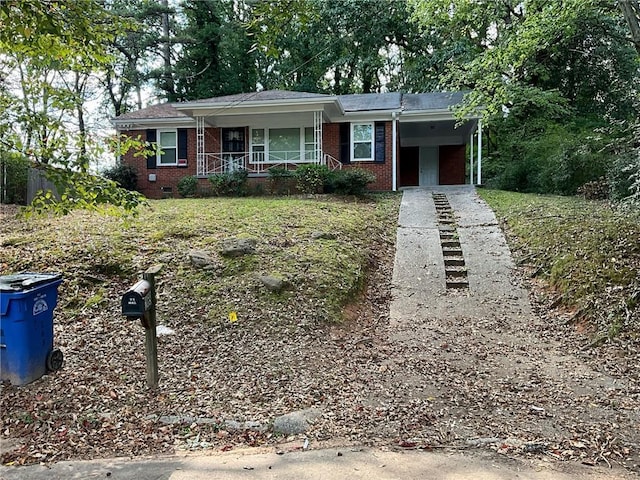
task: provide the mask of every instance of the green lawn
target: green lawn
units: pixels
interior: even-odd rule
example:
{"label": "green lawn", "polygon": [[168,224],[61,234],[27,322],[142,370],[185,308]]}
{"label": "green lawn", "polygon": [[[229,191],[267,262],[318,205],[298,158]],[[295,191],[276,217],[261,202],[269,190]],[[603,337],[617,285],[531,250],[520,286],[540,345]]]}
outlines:
{"label": "green lawn", "polygon": [[639,307],[640,299],[640,216],[638,212],[618,210],[603,202],[587,201],[577,197],[546,196],[480,189],[479,194],[493,208],[506,230],[511,248],[520,263],[529,267],[531,275],[542,279],[549,285],[553,300],[558,305],[577,309],[578,317],[586,319],[602,334],[614,336],[623,331],[636,334],[640,331]]}
{"label": "green lawn", "polygon": [[[64,276],[58,313],[64,320],[87,308],[95,308],[112,300],[123,287],[134,282],[140,272],[158,262],[166,264],[160,276],[161,290],[159,309],[167,316],[178,316],[190,311],[202,312],[202,321],[221,321],[231,311],[260,320],[288,323],[303,318],[308,321],[335,321],[341,318],[341,309],[359,290],[366,278],[370,255],[378,242],[394,242],[396,219],[400,197],[396,195],[380,195],[363,202],[328,197],[323,199],[285,198],[200,199],[151,201],[138,218],[126,221],[77,211],[65,217],[9,221],[2,235],[1,272],[5,274],[22,271],[58,271]],[[217,255],[222,241],[229,238],[255,238],[257,242],[256,254],[230,259]],[[213,271],[196,270],[187,260],[188,252],[194,249],[206,251],[220,263],[220,268]],[[286,280],[291,287],[279,295],[265,290],[257,279],[258,275],[274,275]],[[335,240],[313,240],[312,234],[319,231],[334,233]]]}

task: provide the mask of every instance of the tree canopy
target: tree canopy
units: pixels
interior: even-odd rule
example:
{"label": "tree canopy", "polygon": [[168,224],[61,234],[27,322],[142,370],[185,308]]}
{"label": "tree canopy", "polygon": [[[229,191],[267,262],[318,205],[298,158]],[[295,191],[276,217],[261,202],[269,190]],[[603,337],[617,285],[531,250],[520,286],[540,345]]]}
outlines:
{"label": "tree canopy", "polygon": [[[156,100],[188,100],[266,89],[284,89],[339,94],[396,91],[462,90],[468,92],[459,114],[482,110],[487,126],[486,178],[498,187],[573,194],[581,184],[606,175],[609,179],[627,178],[619,196],[640,190],[637,138],[639,116],[640,10],[637,0],[577,0],[555,1],[523,0],[410,0],[406,2],[346,0],[160,0],[78,0],[70,3],[56,0],[6,0],[0,3],[0,63],[6,75],[0,83],[0,105],[6,113],[0,121],[0,143],[3,155],[19,155],[51,173],[69,198],[77,198],[84,190],[71,188],[79,175],[88,175],[84,188],[90,190],[90,162],[106,154],[88,120],[88,104],[100,96],[109,116],[116,116]],[[135,208],[140,198],[113,190],[114,185],[102,184],[100,194],[88,194],[86,205],[103,202]],[[142,148],[127,142],[126,148]]]}

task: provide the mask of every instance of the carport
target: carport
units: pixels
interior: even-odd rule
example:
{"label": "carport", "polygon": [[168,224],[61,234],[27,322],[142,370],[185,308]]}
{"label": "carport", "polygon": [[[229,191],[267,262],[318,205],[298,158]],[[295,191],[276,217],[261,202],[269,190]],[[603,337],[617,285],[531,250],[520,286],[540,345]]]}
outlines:
{"label": "carport", "polygon": [[426,94],[403,94],[402,112],[399,118],[399,137],[400,141],[399,162],[399,187],[440,185],[477,184],[481,183],[482,173],[482,130],[480,117],[471,117],[462,123],[454,117],[452,107],[462,101],[462,93],[444,93]]}

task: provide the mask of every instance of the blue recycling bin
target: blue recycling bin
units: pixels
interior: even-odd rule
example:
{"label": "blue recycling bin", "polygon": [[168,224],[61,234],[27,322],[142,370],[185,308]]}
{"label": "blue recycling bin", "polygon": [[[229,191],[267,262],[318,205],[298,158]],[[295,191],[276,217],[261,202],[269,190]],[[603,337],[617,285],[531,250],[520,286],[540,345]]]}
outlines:
{"label": "blue recycling bin", "polygon": [[62,368],[63,356],[61,351],[53,348],[53,312],[57,304],[58,288],[62,281],[61,274],[22,273],[20,274],[0,276],[0,380],[9,382],[14,385],[24,385],[41,377],[49,371],[54,371]]}

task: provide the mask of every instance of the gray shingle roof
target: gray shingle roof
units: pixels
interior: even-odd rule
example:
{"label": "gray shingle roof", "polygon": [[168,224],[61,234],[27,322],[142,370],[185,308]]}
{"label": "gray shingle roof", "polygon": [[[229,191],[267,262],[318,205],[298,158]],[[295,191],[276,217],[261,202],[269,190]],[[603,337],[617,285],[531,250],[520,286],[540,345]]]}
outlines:
{"label": "gray shingle roof", "polygon": [[178,111],[169,103],[163,103],[161,104],[153,105],[139,110],[123,114],[117,117],[117,120],[136,119],[150,119],[173,118],[190,118],[185,114]]}
{"label": "gray shingle roof", "polygon": [[[337,97],[346,112],[359,112],[403,109],[407,111],[438,110],[446,110],[462,101],[463,97],[463,92],[437,92],[413,94],[404,94],[396,92],[390,93],[378,93],[341,95]],[[304,99],[319,98],[331,98],[332,96],[323,94],[277,90],[268,90],[257,92],[231,95],[197,100],[189,103],[227,104],[232,103]],[[118,116],[116,120],[140,119],[189,118],[188,115],[175,109],[171,103],[163,103]]]}
{"label": "gray shingle roof", "polygon": [[405,111],[438,110],[445,110],[458,104],[462,101],[464,93],[460,92],[429,92],[431,93],[409,94],[403,94],[403,106]]}
{"label": "gray shingle roof", "polygon": [[191,101],[190,103],[229,103],[249,101],[266,101],[281,100],[332,97],[329,95],[314,93],[279,90],[265,90],[257,92],[236,94]]}
{"label": "gray shingle roof", "polygon": [[388,110],[399,109],[401,104],[401,93],[371,93],[369,94],[360,94],[342,95],[338,97],[345,111],[349,112],[362,111]]}

